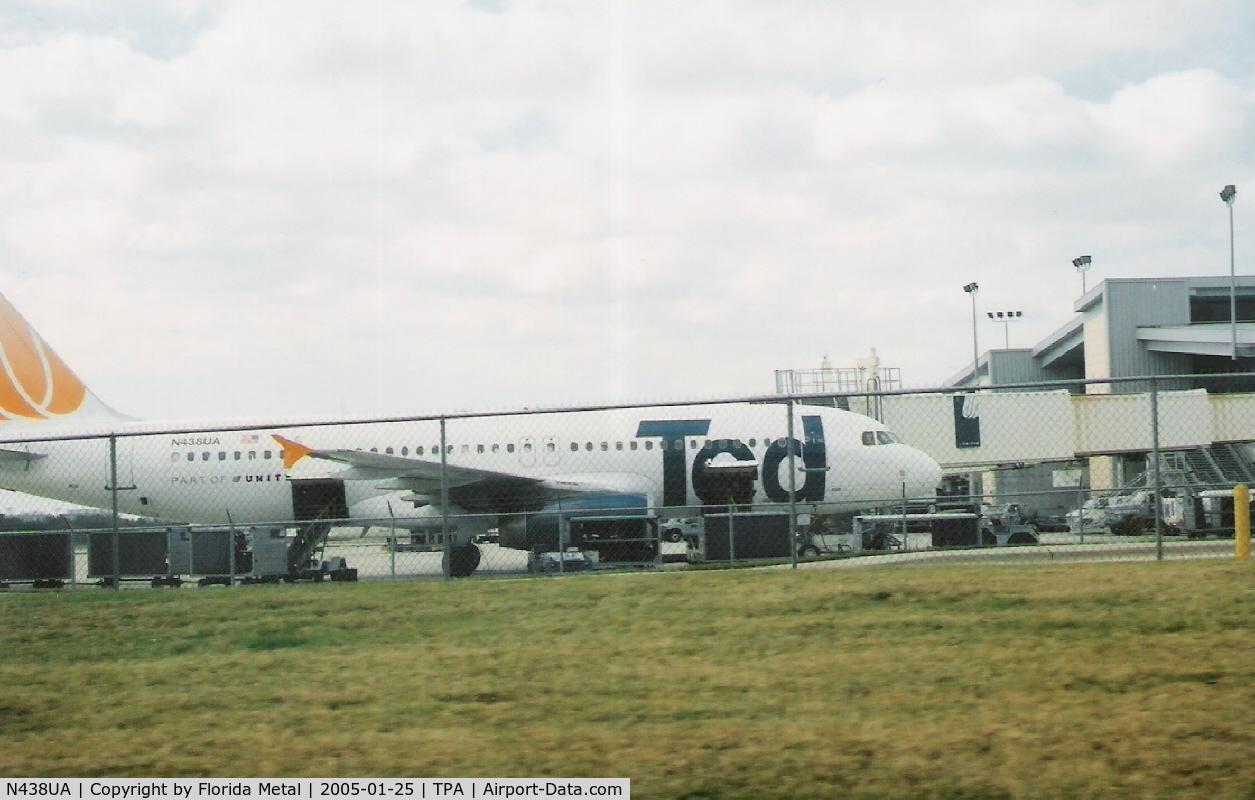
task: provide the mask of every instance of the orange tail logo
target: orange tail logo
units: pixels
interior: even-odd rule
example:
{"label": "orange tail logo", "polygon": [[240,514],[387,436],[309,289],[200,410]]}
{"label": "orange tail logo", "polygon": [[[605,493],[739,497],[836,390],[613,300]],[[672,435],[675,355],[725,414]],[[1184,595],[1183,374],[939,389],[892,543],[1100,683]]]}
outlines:
{"label": "orange tail logo", "polygon": [[275,440],[282,448],[283,465],[285,469],[290,469],[296,462],[305,457],[314,453],[312,449],[299,443],[285,438],[277,434],[272,434],[271,438]]}
{"label": "orange tail logo", "polygon": [[46,419],[73,413],[82,405],[87,393],[85,387],[21,316],[6,299],[0,296],[0,419]]}

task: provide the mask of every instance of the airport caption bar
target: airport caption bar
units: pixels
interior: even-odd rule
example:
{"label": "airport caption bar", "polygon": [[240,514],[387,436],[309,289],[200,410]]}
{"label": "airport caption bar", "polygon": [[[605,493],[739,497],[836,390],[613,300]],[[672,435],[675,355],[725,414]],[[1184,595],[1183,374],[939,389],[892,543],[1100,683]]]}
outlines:
{"label": "airport caption bar", "polygon": [[253,797],[293,797],[314,800],[356,798],[401,798],[405,800],[425,800],[429,798],[491,798],[499,800],[510,798],[584,797],[631,798],[631,780],[626,778],[603,779],[284,779],[7,779],[0,782],[0,800],[36,800],[40,798],[71,798],[87,800],[152,800],[156,798],[183,798],[187,799]]}

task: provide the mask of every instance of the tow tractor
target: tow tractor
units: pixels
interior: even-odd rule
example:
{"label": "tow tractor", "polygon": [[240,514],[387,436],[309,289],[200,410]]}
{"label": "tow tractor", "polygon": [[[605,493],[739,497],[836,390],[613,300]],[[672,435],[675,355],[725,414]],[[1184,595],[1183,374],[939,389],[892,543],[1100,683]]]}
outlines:
{"label": "tow tractor", "polygon": [[824,520],[815,521],[798,532],[798,556],[815,557],[821,555],[849,555],[871,552],[918,550],[957,547],[985,547],[1039,544],[1038,533],[1022,520],[1010,515],[983,515],[960,511],[917,513],[858,514],[852,517],[850,533],[838,533]]}

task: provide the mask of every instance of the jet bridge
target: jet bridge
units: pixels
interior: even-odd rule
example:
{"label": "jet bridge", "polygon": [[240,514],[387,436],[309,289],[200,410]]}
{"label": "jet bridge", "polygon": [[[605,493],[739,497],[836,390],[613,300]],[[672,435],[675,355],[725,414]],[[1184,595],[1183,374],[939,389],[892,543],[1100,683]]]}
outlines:
{"label": "jet bridge", "polygon": [[[1039,462],[1068,461],[1094,456],[1142,452],[1151,450],[1152,399],[1149,393],[1074,395],[1063,389],[1050,391],[977,391],[941,394],[893,395],[883,397],[883,421],[905,441],[929,454],[948,470],[974,469]],[[1202,389],[1158,392],[1159,448],[1164,451],[1210,448],[1214,445],[1255,441],[1250,421],[1255,418],[1255,395],[1211,394]]]}

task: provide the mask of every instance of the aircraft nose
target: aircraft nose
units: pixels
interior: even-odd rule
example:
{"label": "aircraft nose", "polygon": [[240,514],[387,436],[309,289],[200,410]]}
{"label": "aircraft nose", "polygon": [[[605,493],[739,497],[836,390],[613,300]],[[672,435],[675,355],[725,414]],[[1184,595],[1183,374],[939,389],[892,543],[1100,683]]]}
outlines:
{"label": "aircraft nose", "polygon": [[908,448],[910,452],[909,464],[906,468],[908,487],[911,495],[915,497],[934,497],[941,481],[941,469],[939,463],[928,454],[914,448]]}

